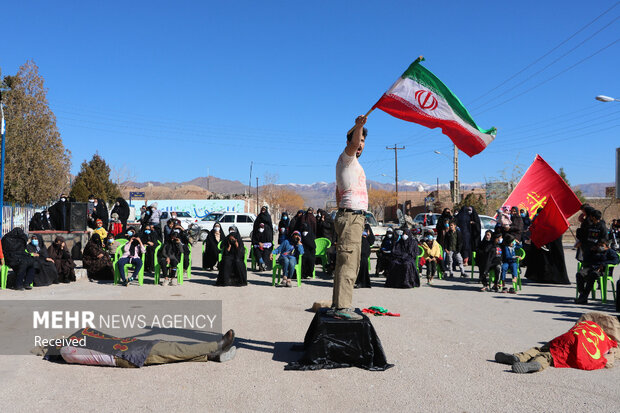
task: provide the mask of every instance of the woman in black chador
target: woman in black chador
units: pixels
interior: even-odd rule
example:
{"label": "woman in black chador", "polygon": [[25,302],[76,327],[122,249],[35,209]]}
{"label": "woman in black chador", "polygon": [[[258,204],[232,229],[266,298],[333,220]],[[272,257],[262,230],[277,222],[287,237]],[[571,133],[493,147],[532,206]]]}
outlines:
{"label": "woman in black chador", "polygon": [[397,238],[391,256],[391,266],[386,277],[386,287],[397,288],[411,288],[420,286],[420,282],[416,264],[416,258],[419,253],[418,243],[408,228],[403,228],[396,231]]}
{"label": "woman in black chador", "polygon": [[371,251],[371,247],[374,243],[375,237],[369,224],[365,224],[365,227],[362,233],[361,251],[360,260],[360,265],[357,280],[356,278],[355,288],[371,288],[371,284],[370,279],[368,261]]}
{"label": "woman in black chador", "polygon": [[229,229],[229,234],[224,240],[221,245],[222,257],[219,267],[218,277],[216,283],[217,286],[243,286],[247,285],[247,270],[244,259],[245,252],[243,242],[235,226]]}

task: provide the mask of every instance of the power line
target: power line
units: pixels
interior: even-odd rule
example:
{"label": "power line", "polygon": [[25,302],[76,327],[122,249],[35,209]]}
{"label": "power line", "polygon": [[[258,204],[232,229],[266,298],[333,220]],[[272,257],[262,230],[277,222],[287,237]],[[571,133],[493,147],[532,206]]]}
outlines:
{"label": "power line", "polygon": [[620,4],[620,2],[616,2],[615,4],[581,28],[546,53],[529,64],[493,88],[469,102],[468,101],[468,106],[469,105],[491,93],[510,81],[520,74],[546,57],[565,44],[573,38],[580,33]]}

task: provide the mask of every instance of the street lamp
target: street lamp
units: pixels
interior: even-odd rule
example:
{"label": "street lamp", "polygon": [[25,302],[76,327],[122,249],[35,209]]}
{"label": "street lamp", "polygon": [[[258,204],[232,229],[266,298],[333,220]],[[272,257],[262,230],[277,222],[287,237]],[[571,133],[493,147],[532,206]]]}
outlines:
{"label": "street lamp", "polygon": [[[454,145],[453,162],[453,178],[452,185],[453,183],[452,192],[452,203],[459,203],[460,193],[460,184],[458,178],[458,149],[456,145]],[[449,156],[435,149],[433,153],[447,157],[449,160]]]}
{"label": "street lamp", "polygon": [[611,97],[603,95],[599,95],[594,98],[597,100],[603,102],[607,102],[620,101],[620,99],[618,99]]}

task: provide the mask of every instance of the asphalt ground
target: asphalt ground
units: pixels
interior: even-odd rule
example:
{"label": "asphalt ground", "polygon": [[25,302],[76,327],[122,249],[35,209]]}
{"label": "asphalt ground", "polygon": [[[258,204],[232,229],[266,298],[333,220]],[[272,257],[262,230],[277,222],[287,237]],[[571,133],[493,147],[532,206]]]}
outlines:
{"label": "asphalt ground", "polygon": [[[56,285],[23,292],[8,290],[0,291],[0,299],[77,299],[100,300],[214,299],[223,301],[223,328],[236,330],[238,351],[235,359],[226,363],[180,363],[129,369],[60,364],[45,361],[34,355],[0,356],[0,379],[2,384],[4,412],[109,411],[210,411],[222,409],[229,411],[320,411],[333,412],[382,411],[457,411],[461,412],[524,411],[549,412],[581,411],[616,412],[620,405],[620,367],[595,371],[550,368],[542,372],[523,375],[512,373],[508,367],[492,361],[497,351],[515,352],[525,350],[566,332],[584,311],[601,311],[616,314],[613,302],[591,301],[589,305],[574,305],[575,286],[552,285],[523,282],[523,290],[517,295],[483,292],[475,279],[437,280],[433,286],[404,290],[382,288],[383,278],[373,278],[373,288],[354,291],[354,304],[359,308],[380,304],[402,317],[373,317],[372,322],[381,340],[389,362],[396,366],[383,372],[371,372],[356,368],[312,371],[284,371],[284,365],[300,356],[290,346],[301,342],[314,313],[308,311],[314,301],[331,299],[332,281],[319,270],[315,280],[305,280],[300,288],[274,288],[269,273],[248,273],[249,286],[245,287],[214,287],[216,273],[201,271],[200,257],[195,254],[192,279],[177,287],[154,286],[149,278],[143,286],[124,287],[81,281],[67,285]],[[576,271],[575,252],[566,249],[567,265],[572,282]]]}

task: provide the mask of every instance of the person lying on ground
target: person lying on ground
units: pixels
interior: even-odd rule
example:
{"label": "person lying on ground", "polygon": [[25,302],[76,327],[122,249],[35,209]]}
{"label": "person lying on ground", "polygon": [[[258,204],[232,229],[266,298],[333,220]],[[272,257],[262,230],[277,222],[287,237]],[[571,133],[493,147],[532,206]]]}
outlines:
{"label": "person lying on ground", "polygon": [[578,321],[569,331],[539,347],[534,347],[526,351],[514,354],[501,352],[495,353],[495,362],[510,365],[513,372],[518,373],[531,373],[541,371],[550,366],[558,368],[573,368],[585,370],[592,370],[612,367],[615,360],[620,359],[620,353],[617,347],[617,341],[620,337],[620,323],[616,317],[596,312],[590,312],[582,315]]}

